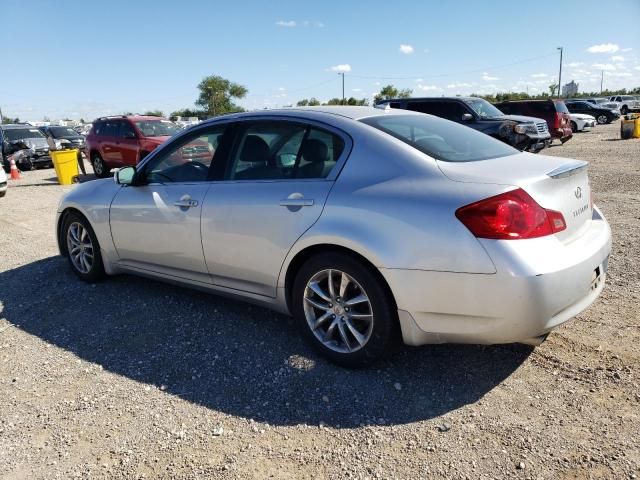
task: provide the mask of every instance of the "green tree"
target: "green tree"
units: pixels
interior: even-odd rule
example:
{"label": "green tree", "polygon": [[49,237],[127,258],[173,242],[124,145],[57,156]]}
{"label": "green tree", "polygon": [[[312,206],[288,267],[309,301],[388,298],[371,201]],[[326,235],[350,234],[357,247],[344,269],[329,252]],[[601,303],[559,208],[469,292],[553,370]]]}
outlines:
{"label": "green tree", "polygon": [[234,112],[243,111],[243,108],[233,103],[232,99],[240,99],[245,97],[248,92],[247,88],[239,84],[231,82],[221,76],[213,75],[204,78],[197,86],[201,93],[195,103],[198,106],[203,108],[209,115],[214,116]]}
{"label": "green tree", "polygon": [[314,97],[309,98],[311,99],[303,99],[297,102],[296,105],[297,106],[301,107],[306,106],[317,106],[321,105],[321,102]]}
{"label": "green tree", "polygon": [[374,96],[374,102],[396,98],[410,98],[413,92],[411,89],[399,89],[390,84],[383,87],[379,93]]}
{"label": "green tree", "polygon": [[302,99],[296,103],[296,106],[301,107],[308,106],[309,104],[309,100],[307,99]]}
{"label": "green tree", "polygon": [[321,102],[317,99],[314,97],[310,97],[308,105],[311,106],[317,106],[321,105]]}
{"label": "green tree", "polygon": [[195,110],[186,108],[186,109],[178,110],[171,113],[170,116],[171,119],[175,119],[177,117],[197,117],[201,119],[208,117],[207,113],[201,110]]}
{"label": "green tree", "polygon": [[550,91],[551,96],[555,96],[555,93],[559,86],[558,84],[554,82],[548,86],[548,88]]}
{"label": "green tree", "polygon": [[12,118],[14,119],[7,117],[3,116],[3,120],[2,123],[5,124],[15,124],[20,123],[20,119],[18,117]]}
{"label": "green tree", "polygon": [[164,115],[162,111],[160,110],[151,110],[145,112],[144,115],[151,116],[164,117]]}

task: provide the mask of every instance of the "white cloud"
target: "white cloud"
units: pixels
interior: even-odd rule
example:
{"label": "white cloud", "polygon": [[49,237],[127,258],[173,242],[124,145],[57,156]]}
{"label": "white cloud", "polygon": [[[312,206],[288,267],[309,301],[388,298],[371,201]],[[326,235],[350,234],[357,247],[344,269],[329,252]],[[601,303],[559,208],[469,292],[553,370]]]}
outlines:
{"label": "white cloud", "polygon": [[606,75],[609,77],[631,77],[632,75],[631,73],[625,72],[611,72]]}
{"label": "white cloud", "polygon": [[624,62],[625,58],[623,57],[625,56],[615,55],[611,57],[611,60],[614,62]]}
{"label": "white cloud", "polygon": [[313,22],[313,26],[319,28],[323,28],[325,26],[323,22],[321,22],[315,21],[317,22]]}
{"label": "white cloud", "polygon": [[449,84],[447,85],[447,89],[466,88],[472,87],[474,85],[470,83],[459,82],[455,82],[451,84]]}
{"label": "white cloud", "polygon": [[640,70],[640,65],[636,66],[633,68],[636,70]]}
{"label": "white cloud", "polygon": [[422,83],[424,80],[422,78],[418,78],[413,81],[417,83]]}
{"label": "white cloud", "polygon": [[355,92],[360,92],[363,90],[360,88],[353,88],[352,91]]}
{"label": "white cloud", "polygon": [[415,51],[414,50],[413,46],[406,44],[401,44],[399,48],[399,51],[404,54],[411,54]]}
{"label": "white cloud", "polygon": [[592,53],[614,53],[621,49],[619,47],[617,44],[609,43],[605,43],[607,44],[602,44],[594,45],[586,49],[587,52]]}
{"label": "white cloud", "polygon": [[532,76],[530,77],[534,78],[544,78],[548,77],[548,75],[544,73],[538,73],[530,75]]}
{"label": "white cloud", "polygon": [[438,87],[433,85],[418,85],[417,87],[419,90],[427,92],[428,91],[437,91],[442,90]]}
{"label": "white cloud", "polygon": [[623,52],[628,52],[632,51],[632,48],[630,47],[626,48],[624,48],[619,51]]}
{"label": "white cloud", "polygon": [[373,83],[375,86],[380,86],[381,84],[381,82],[377,81]]}
{"label": "white cloud", "polygon": [[286,90],[284,87],[279,87],[278,90],[282,92]]}
{"label": "white cloud", "polygon": [[608,64],[595,63],[597,64],[592,64],[592,67],[602,70],[611,71],[616,70],[616,67],[612,64]]}
{"label": "white cloud", "polygon": [[292,28],[297,26],[297,22],[294,20],[289,20],[287,21],[283,20],[279,20],[281,21],[277,21],[276,24],[277,26],[282,27]]}
{"label": "white cloud", "polygon": [[348,64],[341,64],[330,67],[330,70],[335,72],[342,73],[346,73],[351,71],[351,66]]}
{"label": "white cloud", "polygon": [[492,81],[497,80],[500,78],[492,76],[487,72],[483,72],[482,79],[485,81]]}
{"label": "white cloud", "polygon": [[582,62],[572,62],[567,64],[568,67],[574,67],[572,68],[578,67],[584,65],[584,63]]}

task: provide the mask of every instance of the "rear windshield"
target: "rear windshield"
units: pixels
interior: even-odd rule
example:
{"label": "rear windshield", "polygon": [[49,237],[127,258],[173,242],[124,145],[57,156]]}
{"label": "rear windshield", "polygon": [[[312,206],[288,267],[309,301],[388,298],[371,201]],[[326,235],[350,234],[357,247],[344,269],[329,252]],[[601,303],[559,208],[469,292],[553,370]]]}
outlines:
{"label": "rear windshield", "polygon": [[556,110],[556,112],[561,113],[569,113],[569,112],[564,102],[560,101],[555,101],[557,102],[554,102]]}
{"label": "rear windshield", "polygon": [[517,154],[517,150],[508,145],[485,134],[460,124],[428,115],[393,115],[385,116],[381,115],[362,119],[360,121],[386,133],[410,145],[420,151],[438,160],[450,162],[468,162],[502,157]]}
{"label": "rear windshield", "polygon": [[68,127],[50,127],[49,130],[52,134],[55,137],[74,136],[78,136],[77,132],[72,129]]}

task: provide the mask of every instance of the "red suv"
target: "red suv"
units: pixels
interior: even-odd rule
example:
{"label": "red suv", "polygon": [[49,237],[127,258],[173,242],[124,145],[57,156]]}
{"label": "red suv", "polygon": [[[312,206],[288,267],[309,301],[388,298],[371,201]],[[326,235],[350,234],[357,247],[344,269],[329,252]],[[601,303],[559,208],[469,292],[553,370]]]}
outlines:
{"label": "red suv", "polygon": [[532,100],[508,101],[496,104],[496,107],[506,114],[515,115],[522,115],[540,118],[546,120],[552,139],[557,138],[563,143],[571,139],[572,135],[570,113],[565,104],[562,100],[549,100]]}
{"label": "red suv", "polygon": [[96,176],[103,178],[109,175],[111,169],[130,165],[134,166],[149,153],[173,135],[179,131],[178,127],[168,120],[152,116],[134,116],[105,117],[94,120],[92,129],[86,139],[86,153],[91,162]]}

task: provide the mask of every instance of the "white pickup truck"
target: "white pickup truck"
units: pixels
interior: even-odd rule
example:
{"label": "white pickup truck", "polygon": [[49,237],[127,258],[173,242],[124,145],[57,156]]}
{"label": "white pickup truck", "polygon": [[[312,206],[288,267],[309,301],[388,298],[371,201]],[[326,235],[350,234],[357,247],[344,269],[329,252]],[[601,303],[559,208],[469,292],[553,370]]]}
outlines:
{"label": "white pickup truck", "polygon": [[612,96],[608,99],[613,102],[618,102],[620,105],[620,112],[623,116],[630,112],[640,112],[640,96],[624,95],[618,95],[616,96]]}

